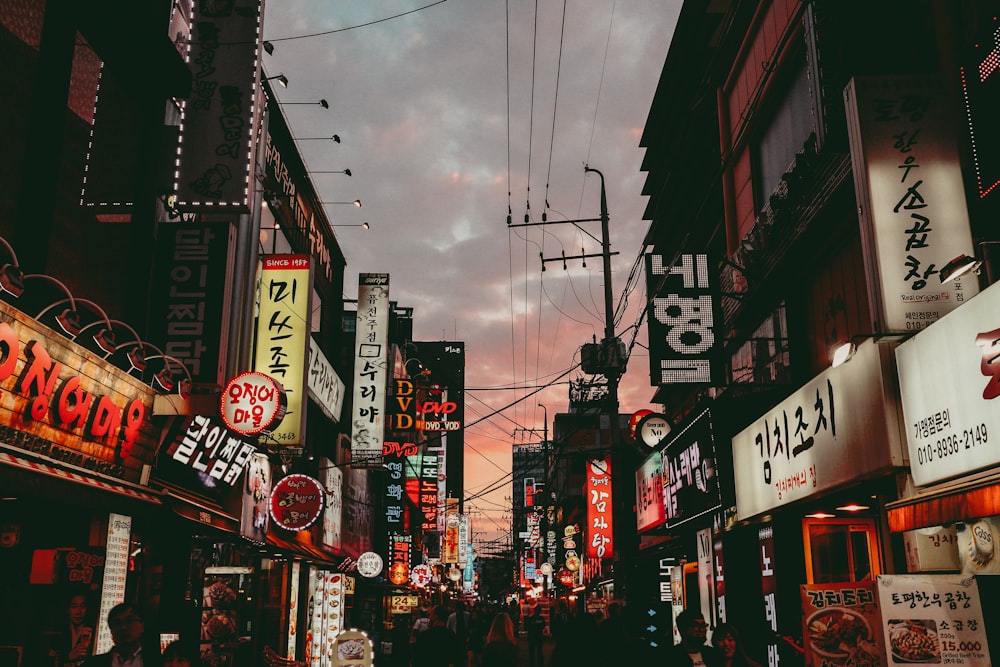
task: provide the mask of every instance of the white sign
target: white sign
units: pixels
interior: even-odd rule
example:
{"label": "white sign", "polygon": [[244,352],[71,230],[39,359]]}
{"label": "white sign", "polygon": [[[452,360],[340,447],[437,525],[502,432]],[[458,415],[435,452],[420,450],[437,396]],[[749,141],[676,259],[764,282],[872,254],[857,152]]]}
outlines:
{"label": "white sign", "polygon": [[105,564],[98,620],[98,633],[95,654],[105,653],[111,650],[113,643],[107,620],[109,611],[116,605],[124,602],[130,549],[131,517],[110,512],[109,519]]}
{"label": "white sign", "polygon": [[308,390],[310,396],[327,416],[335,422],[339,422],[344,401],[345,385],[314,340],[310,336],[309,349]]}
{"label": "white sign", "polygon": [[329,459],[321,458],[320,463],[321,478],[326,494],[326,504],[323,514],[322,544],[339,554],[342,547],[342,498],[343,476],[341,469],[335,466]]}
{"label": "white sign", "polygon": [[258,434],[266,430],[274,423],[284,416],[283,392],[281,386],[268,374],[252,371],[240,374],[228,383],[221,397],[221,413],[227,427],[235,432],[246,435]]}
{"label": "white sign", "polygon": [[388,356],[389,294],[389,274],[364,274],[359,275],[359,286],[355,346],[355,357],[351,427],[351,448],[353,461],[359,462],[356,467],[381,467],[385,423]]}
{"label": "white sign", "polygon": [[869,340],[859,346],[853,358],[843,365],[826,370],[735,436],[732,441],[733,461],[738,517],[743,520],[877,471],[904,464],[901,416],[890,398],[893,393],[888,349]]}
{"label": "white sign", "polygon": [[888,665],[919,663],[953,665],[961,667],[987,667],[992,665],[978,588],[975,577],[964,574],[944,574],[940,575],[878,575],[877,587]]}
{"label": "white sign", "polygon": [[377,553],[369,551],[361,554],[358,559],[357,564],[357,569],[360,574],[367,578],[372,578],[377,576],[383,569],[383,558]]}
{"label": "white sign", "polygon": [[896,356],[910,465],[915,484],[922,486],[997,465],[1000,461],[1000,346],[1000,287],[994,285],[956,311],[899,346],[896,351]]}
{"label": "white sign", "polygon": [[926,76],[895,76],[882,78],[854,78],[845,91],[853,171],[870,292],[873,319],[889,331],[916,331],[924,328],[975,295],[978,289],[975,279],[958,279],[942,284],[939,278],[940,269],[959,254],[974,254],[956,137],[948,115],[955,94],[938,78]]}
{"label": "white sign", "polygon": [[636,501],[637,529],[640,533],[664,524],[666,520],[663,489],[663,482],[662,453],[657,451],[650,454],[635,472],[636,480]]}
{"label": "white sign", "polygon": [[410,578],[414,585],[420,588],[423,588],[430,583],[432,574],[432,572],[429,566],[425,564],[418,564],[411,569]]}

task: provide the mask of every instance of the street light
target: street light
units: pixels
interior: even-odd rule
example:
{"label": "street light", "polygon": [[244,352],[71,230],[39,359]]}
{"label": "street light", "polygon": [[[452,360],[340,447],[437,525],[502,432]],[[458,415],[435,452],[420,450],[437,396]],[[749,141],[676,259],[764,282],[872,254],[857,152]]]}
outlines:
{"label": "street light", "polygon": [[324,205],[342,204],[353,205],[359,208],[362,207],[362,203],[360,199],[356,199],[352,201],[324,201],[320,203]]}
{"label": "street light", "polygon": [[349,177],[353,176],[351,171],[349,168],[342,170],[312,171],[307,172],[311,175],[314,174],[344,174]]}
{"label": "street light", "polygon": [[330,105],[326,99],[321,99],[314,102],[286,102],[278,101],[279,106],[296,105],[314,105],[318,104],[325,109],[329,109]]}
{"label": "street light", "polygon": [[296,141],[315,140],[332,140],[336,143],[342,143],[339,135],[335,134],[328,137],[296,137],[295,139]]}
{"label": "street light", "polygon": [[265,81],[277,80],[282,87],[287,88],[289,82],[287,77],[282,73],[278,73],[280,74],[270,77],[265,77],[264,80]]}
{"label": "street light", "polygon": [[355,224],[329,225],[332,227],[360,227],[366,230],[370,229],[370,224],[367,222],[363,222],[365,223]]}

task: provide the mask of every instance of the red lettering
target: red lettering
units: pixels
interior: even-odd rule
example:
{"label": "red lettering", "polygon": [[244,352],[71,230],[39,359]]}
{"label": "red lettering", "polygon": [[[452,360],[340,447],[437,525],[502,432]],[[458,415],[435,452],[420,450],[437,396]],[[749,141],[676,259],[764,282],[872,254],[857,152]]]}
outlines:
{"label": "red lettering", "polygon": [[45,348],[36,341],[30,341],[25,349],[25,353],[29,364],[18,388],[21,392],[33,397],[30,403],[29,416],[35,420],[41,420],[45,415],[57,380],[62,367],[61,363],[54,363]]}
{"label": "red lettering", "polygon": [[426,401],[419,407],[420,411],[426,414],[449,414],[457,410],[457,403],[449,401],[444,402],[430,401]]}
{"label": "red lettering", "polygon": [[123,430],[123,436],[119,450],[119,457],[122,459],[127,459],[138,437],[140,429],[145,417],[146,407],[144,403],[139,399],[133,399],[125,409],[124,414],[125,426]]}
{"label": "red lettering", "polygon": [[17,362],[20,345],[17,335],[9,324],[5,323],[0,323],[0,352],[3,356],[2,362],[0,362],[0,381],[7,380],[13,373]]}
{"label": "red lettering", "polygon": [[56,414],[59,422],[69,429],[83,427],[87,416],[90,411],[93,399],[92,395],[84,391],[80,386],[80,378],[75,376],[66,380],[55,395]]}
{"label": "red lettering", "polygon": [[983,399],[990,400],[1000,395],[1000,328],[991,331],[978,334],[975,340],[975,344],[982,349],[981,368],[981,373],[990,379],[983,391]]}
{"label": "red lettering", "polygon": [[121,416],[113,402],[108,396],[101,396],[98,400],[88,431],[90,435],[96,438],[102,438],[116,433],[121,424]]}

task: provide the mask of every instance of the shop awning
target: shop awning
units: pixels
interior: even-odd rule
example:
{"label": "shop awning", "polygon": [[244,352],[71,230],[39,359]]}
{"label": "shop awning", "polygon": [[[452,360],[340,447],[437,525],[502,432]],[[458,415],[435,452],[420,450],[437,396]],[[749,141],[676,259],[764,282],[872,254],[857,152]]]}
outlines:
{"label": "shop awning", "polygon": [[940,525],[1000,514],[1000,473],[994,473],[972,479],[959,481],[923,490],[915,495],[886,504],[888,525],[893,533]]}
{"label": "shop awning", "polygon": [[295,539],[287,540],[272,534],[268,533],[266,537],[266,543],[292,555],[330,566],[334,564],[334,557],[324,552],[310,543]]}
{"label": "shop awning", "polygon": [[164,494],[165,502],[177,515],[206,526],[210,526],[227,533],[239,533],[240,526],[239,520],[226,513],[224,509],[217,504],[210,501],[197,498],[185,491],[164,485]]}
{"label": "shop awning", "polygon": [[131,499],[156,504],[161,504],[161,500],[153,491],[133,485],[122,480],[114,482],[78,472],[65,468],[57,467],[25,458],[6,452],[0,452],[0,464],[43,475],[47,477],[63,480],[83,485],[89,488],[125,496]]}

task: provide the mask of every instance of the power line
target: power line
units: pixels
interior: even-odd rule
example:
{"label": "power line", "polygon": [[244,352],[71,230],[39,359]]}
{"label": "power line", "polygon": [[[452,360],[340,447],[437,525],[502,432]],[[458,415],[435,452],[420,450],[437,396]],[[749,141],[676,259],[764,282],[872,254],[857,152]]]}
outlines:
{"label": "power line", "polygon": [[294,36],[268,39],[268,42],[290,41],[315,37],[328,35],[374,25],[415,13],[443,3],[447,0],[437,0],[437,1],[414,9],[391,16],[379,19],[356,25],[320,32]]}

